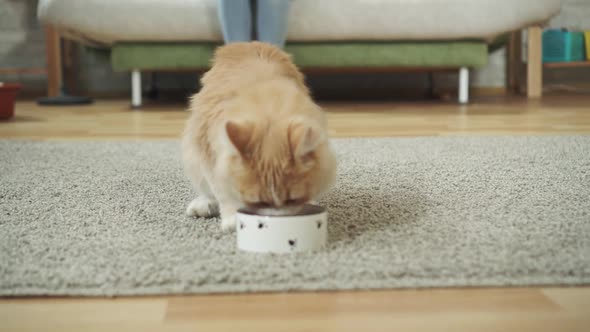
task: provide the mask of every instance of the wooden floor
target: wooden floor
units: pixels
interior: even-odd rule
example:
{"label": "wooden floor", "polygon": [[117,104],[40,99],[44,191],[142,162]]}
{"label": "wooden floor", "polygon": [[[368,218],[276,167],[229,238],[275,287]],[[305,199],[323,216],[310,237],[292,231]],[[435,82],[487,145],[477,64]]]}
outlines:
{"label": "wooden floor", "polygon": [[[590,96],[549,96],[540,101],[528,101],[523,98],[490,97],[477,99],[470,106],[461,106],[452,102],[392,103],[375,102],[371,103],[327,103],[322,105],[327,109],[331,135],[335,137],[360,136],[418,136],[457,135],[495,135],[500,134],[523,135],[570,134],[590,133]],[[0,122],[0,138],[55,139],[116,139],[175,138],[179,136],[188,113],[184,104],[164,104],[147,106],[143,111],[131,110],[127,101],[100,101],[91,106],[41,107],[32,102],[22,102],[17,105],[15,118],[7,123]]]}
{"label": "wooden floor", "polygon": [[[392,290],[377,291],[280,294],[134,297],[112,299],[96,298],[38,298],[0,299],[0,331],[220,331],[399,331],[590,331],[590,287],[535,287],[529,288]],[[480,98],[467,107],[449,103],[324,103],[330,122],[330,132],[334,137],[357,136],[486,135],[553,135],[590,133],[590,96],[549,96],[540,101],[530,101],[520,98]],[[14,120],[0,123],[0,137],[50,140],[59,139],[153,139],[178,137],[187,116],[183,105],[159,105],[146,107],[143,111],[130,110],[126,101],[101,101],[92,106],[64,108],[39,107],[31,102],[18,103]]]}

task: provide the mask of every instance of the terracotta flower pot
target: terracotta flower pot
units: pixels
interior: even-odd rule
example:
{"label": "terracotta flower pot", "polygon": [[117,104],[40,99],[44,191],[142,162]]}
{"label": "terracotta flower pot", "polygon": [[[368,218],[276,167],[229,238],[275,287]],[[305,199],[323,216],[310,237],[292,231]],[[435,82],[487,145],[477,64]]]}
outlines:
{"label": "terracotta flower pot", "polygon": [[0,119],[8,119],[14,116],[15,98],[17,93],[21,88],[21,84],[14,84],[4,83],[0,82]]}

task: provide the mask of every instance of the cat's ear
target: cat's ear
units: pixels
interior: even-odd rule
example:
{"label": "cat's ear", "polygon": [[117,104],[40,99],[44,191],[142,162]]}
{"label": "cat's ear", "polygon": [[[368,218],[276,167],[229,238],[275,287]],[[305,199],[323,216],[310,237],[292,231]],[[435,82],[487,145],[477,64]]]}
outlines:
{"label": "cat's ear", "polygon": [[228,121],[225,126],[226,132],[229,140],[242,156],[246,157],[249,153],[250,142],[253,134],[254,128],[253,123],[249,122],[242,122]]}
{"label": "cat's ear", "polygon": [[322,131],[313,125],[305,124],[305,122],[294,122],[289,127],[289,142],[293,156],[297,159],[308,159],[320,144],[322,139]]}

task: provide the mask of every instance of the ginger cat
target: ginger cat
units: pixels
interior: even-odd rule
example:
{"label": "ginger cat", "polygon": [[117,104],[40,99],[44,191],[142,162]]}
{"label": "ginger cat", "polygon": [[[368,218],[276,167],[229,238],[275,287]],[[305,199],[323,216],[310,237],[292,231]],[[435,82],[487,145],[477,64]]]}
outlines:
{"label": "ginger cat", "polygon": [[334,182],[336,170],[336,159],[329,145],[325,118],[322,110],[311,99],[302,74],[292,62],[289,56],[277,47],[260,42],[230,44],[219,48],[215,54],[212,68],[202,77],[202,90],[192,98],[190,106],[192,114],[187,122],[182,141],[184,169],[199,195],[188,206],[187,215],[209,217],[221,213],[221,229],[226,230],[236,229],[235,214],[240,207],[255,209],[264,214],[282,214],[295,213],[304,205],[329,189]]}

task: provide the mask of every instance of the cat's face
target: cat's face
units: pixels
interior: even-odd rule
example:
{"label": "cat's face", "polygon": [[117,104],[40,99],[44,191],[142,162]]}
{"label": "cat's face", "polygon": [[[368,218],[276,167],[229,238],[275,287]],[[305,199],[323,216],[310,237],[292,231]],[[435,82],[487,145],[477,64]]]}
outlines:
{"label": "cat's face", "polygon": [[297,213],[307,203],[329,188],[335,177],[335,159],[329,147],[324,133],[314,123],[303,118],[285,119],[272,123],[240,121],[231,121],[226,123],[226,133],[236,152],[230,156],[228,163],[228,176],[243,205],[247,208],[261,214],[274,215]]}

